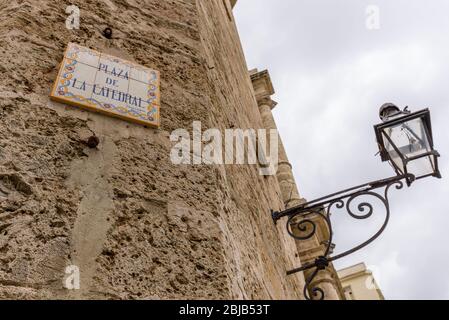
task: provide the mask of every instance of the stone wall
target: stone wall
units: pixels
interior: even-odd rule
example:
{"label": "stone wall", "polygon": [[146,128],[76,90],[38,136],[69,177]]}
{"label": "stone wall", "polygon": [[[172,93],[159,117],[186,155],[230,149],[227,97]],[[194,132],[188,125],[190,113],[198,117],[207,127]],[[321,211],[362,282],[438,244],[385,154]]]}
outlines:
{"label": "stone wall", "polygon": [[[174,166],[169,160],[171,130],[182,128],[190,130],[193,121],[201,121],[203,128],[263,128],[244,57],[228,0],[90,0],[86,1],[12,0],[0,2],[0,175],[0,298],[101,299],[218,299],[225,298],[248,299],[300,299],[302,288],[301,275],[286,277],[285,270],[298,265],[295,243],[286,236],[282,227],[273,224],[268,211],[284,208],[276,177],[261,177],[257,166],[243,165],[212,166],[200,165]],[[67,42],[75,42],[161,71],[161,128],[156,130],[50,101],[48,96]],[[62,286],[67,265],[77,265],[81,272],[81,290],[68,290]],[[81,8],[80,30],[67,30],[65,9],[71,3]],[[101,139],[97,149],[87,148],[86,141],[93,133]],[[113,29],[113,38],[109,40],[100,34],[107,25]]]}

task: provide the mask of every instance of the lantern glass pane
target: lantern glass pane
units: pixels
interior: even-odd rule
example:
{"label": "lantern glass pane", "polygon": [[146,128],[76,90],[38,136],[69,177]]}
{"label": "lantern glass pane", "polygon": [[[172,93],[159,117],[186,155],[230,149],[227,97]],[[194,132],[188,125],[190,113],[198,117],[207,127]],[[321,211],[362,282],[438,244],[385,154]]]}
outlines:
{"label": "lantern glass pane", "polygon": [[435,165],[434,156],[426,156],[410,161],[407,165],[407,171],[412,174],[417,178],[419,178],[425,176],[434,174],[436,170],[435,169]]}
{"label": "lantern glass pane", "polygon": [[[385,129],[385,132],[389,137],[392,142],[403,156],[407,158],[411,158],[430,152],[431,148],[424,124],[421,118],[417,118],[391,127]],[[384,142],[388,153],[395,148],[391,145],[389,140],[384,137]]]}
{"label": "lantern glass pane", "polygon": [[385,134],[389,134],[389,135],[395,132],[394,128],[387,128],[384,132],[383,138],[384,142],[385,148],[388,153],[392,163],[396,170],[400,171],[400,175],[405,173],[404,162],[400,155],[396,150],[394,146],[393,146],[385,135]]}
{"label": "lantern glass pane", "polygon": [[427,175],[432,174],[435,170],[435,160],[432,156],[426,155],[432,150],[424,123],[422,118],[416,118],[384,129],[384,134],[383,138],[385,147],[393,163],[402,174],[406,172],[414,175],[418,178]]}

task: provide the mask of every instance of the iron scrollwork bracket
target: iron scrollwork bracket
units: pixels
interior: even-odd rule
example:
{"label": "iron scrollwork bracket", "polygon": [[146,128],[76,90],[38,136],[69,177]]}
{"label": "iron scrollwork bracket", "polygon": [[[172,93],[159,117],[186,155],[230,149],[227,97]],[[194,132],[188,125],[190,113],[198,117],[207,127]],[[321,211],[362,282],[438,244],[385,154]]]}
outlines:
{"label": "iron scrollwork bracket", "polygon": [[[388,224],[390,217],[390,209],[388,193],[392,186],[395,186],[397,190],[402,189],[404,185],[404,181],[413,181],[415,176],[408,174],[372,182],[331,194],[326,196],[280,212],[272,212],[272,217],[275,223],[284,217],[288,217],[286,225],[288,234],[299,241],[311,239],[316,233],[317,227],[315,220],[317,218],[323,220],[329,231],[329,238],[325,242],[325,250],[323,255],[319,257],[314,261],[305,264],[299,268],[288,271],[286,275],[290,275],[310,269],[314,269],[306,279],[303,291],[304,295],[307,300],[323,300],[325,295],[322,289],[311,284],[319,272],[328,268],[329,264],[334,261],[349,255],[367,246],[379,237],[383,232]],[[331,211],[334,209],[346,209],[346,212],[353,218],[359,220],[364,220],[370,218],[374,212],[374,206],[365,200],[356,206],[357,212],[354,211],[351,205],[357,199],[364,196],[373,197],[373,199],[378,199],[385,207],[385,219],[383,224],[379,230],[371,237],[367,240],[351,249],[337,255],[331,257],[331,252],[333,237],[333,232],[331,220]],[[383,192],[375,191],[382,188]]]}

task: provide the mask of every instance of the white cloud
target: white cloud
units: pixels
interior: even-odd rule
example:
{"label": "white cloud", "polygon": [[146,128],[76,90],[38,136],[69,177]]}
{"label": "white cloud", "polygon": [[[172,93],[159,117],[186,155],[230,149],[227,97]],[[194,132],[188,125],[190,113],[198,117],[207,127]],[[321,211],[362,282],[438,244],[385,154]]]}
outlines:
{"label": "white cloud", "polygon": [[[403,107],[409,105],[412,110],[431,107],[436,148],[442,153],[441,170],[446,179],[440,180],[432,179],[417,182],[409,188],[391,193],[392,215],[390,225],[382,236],[369,247],[339,262],[337,266],[345,266],[363,261],[378,267],[385,296],[392,299],[449,299],[449,276],[445,279],[449,265],[449,234],[446,230],[449,220],[445,199],[449,191],[447,180],[449,176],[449,127],[446,122],[449,118],[449,58],[449,20],[446,16],[449,11],[449,2],[442,0],[425,2],[414,0],[376,1],[380,8],[381,30],[370,31],[365,28],[365,8],[372,1],[358,0],[345,0],[345,6],[330,0],[280,0],[247,0],[238,2],[235,12],[249,67],[268,68],[277,92],[275,99],[280,103],[275,110],[275,116],[302,195],[310,199],[361,183],[393,175],[391,168],[374,156],[377,152],[372,125],[379,121],[378,108],[385,102],[393,102]],[[335,216],[337,252],[370,236],[381,221],[380,217],[372,222],[355,223],[346,217]]]}

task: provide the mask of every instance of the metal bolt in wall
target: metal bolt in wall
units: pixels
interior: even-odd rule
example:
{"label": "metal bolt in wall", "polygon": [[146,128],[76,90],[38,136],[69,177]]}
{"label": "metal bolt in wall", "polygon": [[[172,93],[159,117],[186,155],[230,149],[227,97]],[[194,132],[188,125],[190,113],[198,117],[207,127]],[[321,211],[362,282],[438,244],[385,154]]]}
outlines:
{"label": "metal bolt in wall", "polygon": [[108,27],[103,30],[103,34],[107,39],[111,39],[112,37],[112,29],[109,27]]}
{"label": "metal bolt in wall", "polygon": [[94,135],[92,136],[90,136],[87,141],[87,144],[89,148],[96,148],[98,145],[100,141],[98,137]]}

